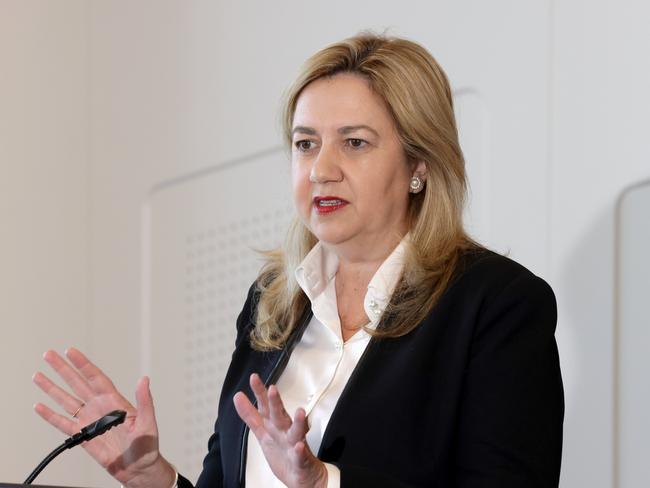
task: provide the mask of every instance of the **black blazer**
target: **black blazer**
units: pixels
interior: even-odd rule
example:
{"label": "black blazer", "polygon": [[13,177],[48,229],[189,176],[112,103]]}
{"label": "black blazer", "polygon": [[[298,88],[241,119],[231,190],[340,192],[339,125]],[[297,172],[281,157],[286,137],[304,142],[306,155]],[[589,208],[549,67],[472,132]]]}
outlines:
{"label": "black blazer", "polygon": [[[514,261],[486,250],[467,254],[461,262],[456,277],[427,318],[409,334],[395,339],[372,339],[343,392],[326,428],[318,458],[340,467],[342,488],[487,487],[557,487],[559,482],[564,404],[558,354],[554,336],[557,303],[548,284]],[[234,409],[232,397],[239,390],[254,398],[247,383],[251,372],[258,372],[268,384],[276,381],[286,364],[291,351],[312,315],[306,316],[283,351],[261,353],[251,349],[248,339],[255,315],[257,296],[253,285],[238,320],[236,346],[221,394],[217,422],[196,488],[243,487],[246,458],[245,426]],[[179,477],[179,488],[191,488],[189,480]]]}

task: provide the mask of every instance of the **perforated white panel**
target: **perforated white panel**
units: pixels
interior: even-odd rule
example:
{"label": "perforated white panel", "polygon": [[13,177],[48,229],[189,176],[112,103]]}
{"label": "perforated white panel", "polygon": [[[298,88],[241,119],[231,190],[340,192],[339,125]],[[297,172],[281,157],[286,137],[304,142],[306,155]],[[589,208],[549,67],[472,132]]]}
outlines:
{"label": "perforated white panel", "polygon": [[257,275],[262,262],[255,250],[271,249],[280,245],[292,213],[288,177],[289,164],[284,152],[278,149],[165,183],[153,190],[145,207],[144,249],[145,257],[145,303],[144,366],[151,376],[164,454],[169,457],[186,476],[197,477],[216,416],[218,399],[235,340],[235,322],[249,287]]}
{"label": "perforated white panel", "polygon": [[616,426],[618,430],[617,462],[618,479],[617,488],[630,488],[650,485],[650,465],[648,461],[650,453],[650,382],[648,378],[648,357],[650,353],[650,267],[650,181],[626,191],[620,201],[618,217],[617,282],[617,329],[618,345],[615,359],[617,363],[617,411]]}
{"label": "perforated white panel", "polygon": [[211,427],[215,417],[215,408],[235,338],[235,321],[243,303],[243,291],[247,290],[259,272],[260,262],[250,250],[276,247],[288,220],[289,210],[278,209],[269,211],[193,234],[186,236],[185,310],[183,350],[184,356],[183,418],[185,425],[193,426],[185,432],[183,453],[189,465],[199,462],[205,453],[206,426]]}
{"label": "perforated white panel", "polygon": [[[145,205],[143,222],[144,262],[143,367],[151,375],[161,433],[162,451],[187,476],[195,478],[199,472],[216,416],[219,395],[234,343],[236,318],[241,309],[248,289],[259,271],[261,260],[252,249],[270,249],[278,246],[283,238],[292,213],[290,202],[289,163],[283,150],[276,149],[163,183],[153,190]],[[487,212],[489,191],[487,162],[487,112],[478,91],[466,89],[455,94],[461,138],[471,185],[471,199],[466,216],[473,234],[480,238],[487,238]]]}

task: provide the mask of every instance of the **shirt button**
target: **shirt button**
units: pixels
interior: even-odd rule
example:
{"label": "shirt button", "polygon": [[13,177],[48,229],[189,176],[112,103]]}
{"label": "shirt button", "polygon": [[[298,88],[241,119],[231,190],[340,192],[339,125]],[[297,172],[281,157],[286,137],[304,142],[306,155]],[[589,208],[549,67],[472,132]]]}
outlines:
{"label": "shirt button", "polygon": [[336,342],[335,344],[335,348],[338,350],[340,350],[342,347],[342,343],[340,342]]}
{"label": "shirt button", "polygon": [[307,396],[307,402],[309,402],[314,398],[314,394],[311,394]]}

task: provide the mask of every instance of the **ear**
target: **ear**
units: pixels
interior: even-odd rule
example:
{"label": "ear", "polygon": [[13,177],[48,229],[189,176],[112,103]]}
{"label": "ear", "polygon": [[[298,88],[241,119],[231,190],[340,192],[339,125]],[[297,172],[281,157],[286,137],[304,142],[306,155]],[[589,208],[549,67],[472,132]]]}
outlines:
{"label": "ear", "polygon": [[413,170],[412,175],[420,177],[420,179],[424,182],[426,181],[427,175],[427,169],[426,164],[424,161],[420,160],[415,162],[413,166]]}

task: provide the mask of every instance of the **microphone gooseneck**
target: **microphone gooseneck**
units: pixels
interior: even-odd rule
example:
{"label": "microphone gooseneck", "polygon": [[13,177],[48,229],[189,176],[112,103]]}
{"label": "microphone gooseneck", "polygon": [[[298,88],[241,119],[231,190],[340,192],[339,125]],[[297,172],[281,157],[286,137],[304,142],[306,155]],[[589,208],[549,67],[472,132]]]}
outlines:
{"label": "microphone gooseneck", "polygon": [[56,457],[62,452],[84,442],[103,434],[113,427],[123,423],[126,418],[126,412],[121,410],[115,410],[104,416],[92,423],[84,427],[77,433],[65,440],[63,444],[54,449],[34,470],[27,478],[23,484],[31,484],[41,471]]}

